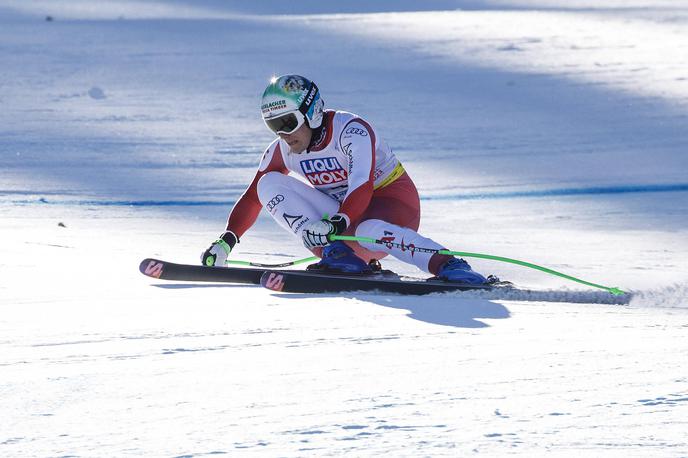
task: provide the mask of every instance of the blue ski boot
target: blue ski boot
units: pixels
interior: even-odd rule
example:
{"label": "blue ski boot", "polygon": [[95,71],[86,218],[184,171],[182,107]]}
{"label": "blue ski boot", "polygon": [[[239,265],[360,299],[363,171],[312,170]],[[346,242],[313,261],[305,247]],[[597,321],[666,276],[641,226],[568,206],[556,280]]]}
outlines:
{"label": "blue ski boot", "polygon": [[445,263],[439,270],[437,276],[440,279],[450,282],[463,283],[474,285],[486,284],[487,280],[484,276],[472,270],[469,264],[464,259],[458,258],[452,258]]}
{"label": "blue ski boot", "polygon": [[341,273],[352,273],[357,274],[372,273],[372,268],[366,262],[354,254],[354,250],[341,241],[335,241],[323,248],[322,259],[317,263],[308,266],[307,270],[314,270],[333,271]]}

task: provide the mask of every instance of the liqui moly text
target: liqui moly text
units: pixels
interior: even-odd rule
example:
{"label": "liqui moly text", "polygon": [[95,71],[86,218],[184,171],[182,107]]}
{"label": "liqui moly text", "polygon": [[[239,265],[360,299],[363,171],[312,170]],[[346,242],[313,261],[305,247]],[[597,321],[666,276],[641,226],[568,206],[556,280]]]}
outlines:
{"label": "liqui moly text", "polygon": [[328,157],[317,159],[309,159],[301,161],[301,168],[309,182],[314,185],[324,185],[341,182],[346,180],[348,176],[347,172],[341,165],[335,157]]}

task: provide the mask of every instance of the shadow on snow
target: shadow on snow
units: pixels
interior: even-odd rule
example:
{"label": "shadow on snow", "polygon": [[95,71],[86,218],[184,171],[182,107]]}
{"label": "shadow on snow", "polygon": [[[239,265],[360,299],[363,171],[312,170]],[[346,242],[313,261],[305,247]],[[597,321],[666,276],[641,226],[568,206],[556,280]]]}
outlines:
{"label": "shadow on snow", "polygon": [[[477,328],[490,327],[479,319],[502,319],[512,316],[505,306],[484,298],[474,297],[465,298],[453,293],[424,296],[409,296],[368,293],[352,293],[345,299],[352,299],[396,309],[407,310],[410,318],[431,324],[464,328]],[[173,284],[156,284],[155,287],[163,289],[216,288],[257,288],[258,285],[214,284],[171,283]],[[284,299],[301,301],[311,299],[343,298],[341,294],[318,294],[276,293],[272,296]]]}
{"label": "shadow on snow", "polygon": [[[471,298],[465,299],[452,293],[441,293],[428,296],[405,296],[381,294],[355,293],[349,298],[391,308],[405,310],[409,312],[407,316],[413,319],[431,324],[463,328],[482,328],[490,326],[479,319],[505,319],[511,316],[509,310],[504,306],[495,302],[479,298]],[[315,297],[309,294],[274,294],[274,296],[287,299],[301,300]],[[317,297],[341,297],[341,295],[333,294],[328,295],[322,294]]]}

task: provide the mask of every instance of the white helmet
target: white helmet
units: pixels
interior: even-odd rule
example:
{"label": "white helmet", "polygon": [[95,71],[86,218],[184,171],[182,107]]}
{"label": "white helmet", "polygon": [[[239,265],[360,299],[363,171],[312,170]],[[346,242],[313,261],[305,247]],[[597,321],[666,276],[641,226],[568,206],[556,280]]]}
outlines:
{"label": "white helmet", "polygon": [[261,105],[262,117],[267,126],[275,133],[292,133],[306,121],[310,128],[319,128],[322,122],[324,102],[320,96],[319,91],[315,83],[299,75],[285,75],[273,78],[263,93]]}

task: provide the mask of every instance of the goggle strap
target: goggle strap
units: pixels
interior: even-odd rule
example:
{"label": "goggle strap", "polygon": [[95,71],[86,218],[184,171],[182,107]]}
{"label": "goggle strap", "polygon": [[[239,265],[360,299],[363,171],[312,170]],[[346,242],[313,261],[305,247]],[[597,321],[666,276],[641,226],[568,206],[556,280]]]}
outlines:
{"label": "goggle strap", "polygon": [[304,116],[307,114],[311,106],[316,100],[316,94],[318,93],[318,89],[317,85],[312,81],[311,84],[304,99],[298,109]]}

